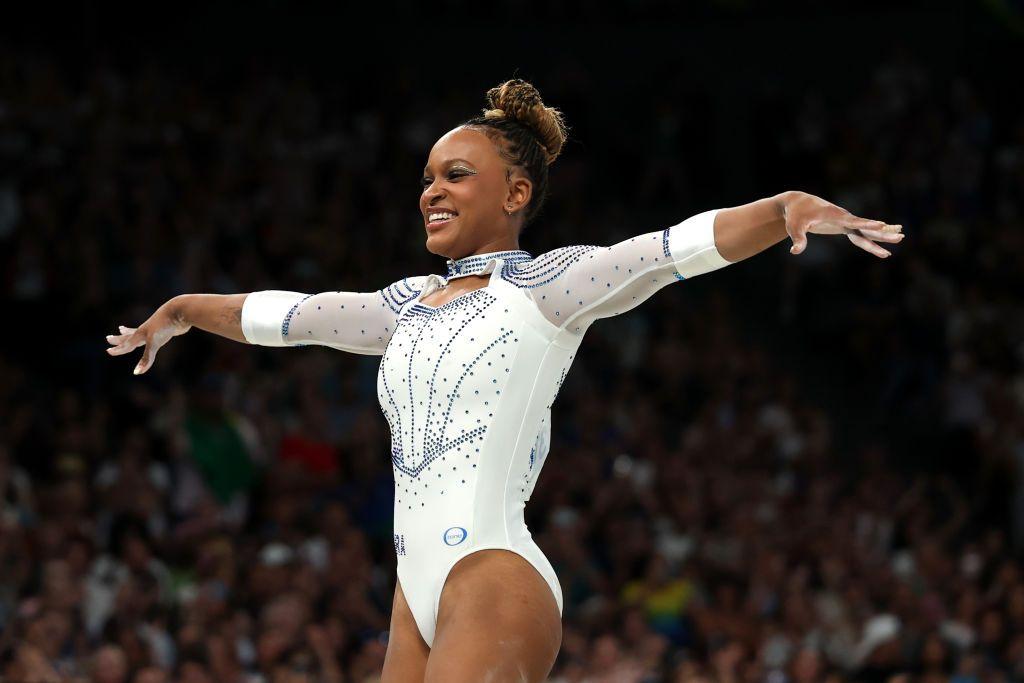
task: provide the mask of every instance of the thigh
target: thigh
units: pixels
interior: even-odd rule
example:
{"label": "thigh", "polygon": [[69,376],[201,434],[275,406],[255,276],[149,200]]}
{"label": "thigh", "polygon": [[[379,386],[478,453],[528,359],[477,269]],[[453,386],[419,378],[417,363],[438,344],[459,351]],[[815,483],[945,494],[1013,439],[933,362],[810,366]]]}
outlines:
{"label": "thigh", "polygon": [[545,680],[554,664],[561,642],[561,620],[557,604],[549,586],[533,565],[517,554],[503,550],[482,550],[462,558],[449,573],[441,595],[435,636],[426,671],[426,683],[532,682]]}
{"label": "thigh", "polygon": [[397,580],[393,604],[388,643],[381,679],[381,683],[418,683],[424,680],[429,650],[418,629],[399,582]]}

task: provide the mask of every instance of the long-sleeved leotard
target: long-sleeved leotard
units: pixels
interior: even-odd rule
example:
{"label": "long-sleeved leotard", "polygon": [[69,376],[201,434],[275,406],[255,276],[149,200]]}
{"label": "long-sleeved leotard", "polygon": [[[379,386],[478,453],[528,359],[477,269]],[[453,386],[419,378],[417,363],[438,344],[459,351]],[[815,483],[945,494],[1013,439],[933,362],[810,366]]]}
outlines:
{"label": "long-sleeved leotard", "polygon": [[428,275],[402,279],[376,292],[329,292],[310,294],[278,290],[254,292],[244,300],[242,319],[243,334],[250,343],[268,346],[322,345],[360,354],[381,355],[394,332],[402,307],[422,291]]}
{"label": "long-sleeved leotard", "polygon": [[[526,529],[523,512],[548,452],[551,407],[585,333],[593,321],[628,311],[668,284],[728,265],[715,248],[713,225],[717,210],[710,210],[665,229],[639,235],[610,246],[566,246],[535,257],[522,250],[495,252],[447,261],[448,274],[404,278],[376,292],[329,292],[312,295],[276,290],[250,293],[243,306],[242,329],[248,342],[269,346],[322,345],[357,353],[382,355],[377,381],[378,399],[391,428],[395,494],[394,536],[399,581],[425,642],[432,645],[439,598],[448,573],[457,560],[477,550],[500,548],[520,554],[547,580],[560,611],[563,599],[555,572]],[[420,301],[444,282],[469,275],[490,275],[487,285],[435,307]]]}

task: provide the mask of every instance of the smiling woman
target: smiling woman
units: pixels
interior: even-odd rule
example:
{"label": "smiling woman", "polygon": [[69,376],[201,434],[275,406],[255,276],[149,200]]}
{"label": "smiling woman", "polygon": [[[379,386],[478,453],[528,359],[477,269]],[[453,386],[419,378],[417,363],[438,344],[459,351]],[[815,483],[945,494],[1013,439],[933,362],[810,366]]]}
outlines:
{"label": "smiling woman", "polygon": [[277,289],[223,297],[187,295],[171,300],[141,326],[109,337],[112,356],[146,345],[141,371],[148,369],[159,345],[193,327],[267,346],[323,345],[352,352],[381,355],[377,385],[378,400],[391,429],[391,451],[395,484],[394,537],[398,578],[382,682],[542,681],[550,671],[560,648],[562,595],[557,575],[525,525],[524,510],[549,452],[551,408],[588,328],[597,320],[629,311],[669,284],[709,272],[757,253],[790,235],[799,254],[809,232],[846,235],[858,246],[883,258],[889,254],[875,242],[899,242],[901,227],[861,218],[806,192],[785,192],[737,207],[706,210],[675,224],[628,237],[612,246],[571,245],[535,256],[518,246],[522,228],[537,216],[548,190],[548,166],[560,154],[567,132],[560,112],[543,104],[534,86],[515,79],[489,91],[486,111],[443,135],[430,150],[420,200],[428,251],[447,258],[447,273],[406,277],[374,292],[328,292],[311,295]]}
{"label": "smiling woman", "polygon": [[[557,158],[566,140],[567,130],[562,114],[555,108],[545,106],[533,86],[517,78],[488,91],[487,96],[490,107],[479,116],[468,120],[441,140],[452,143],[441,149],[452,150],[448,156],[431,155],[423,174],[421,204],[428,230],[446,224],[444,218],[434,221],[442,211],[447,213],[450,221],[460,215],[460,208],[450,202],[443,205],[429,202],[428,196],[436,199],[436,193],[430,193],[430,188],[439,181],[455,184],[462,180],[476,179],[488,169],[481,169],[478,164],[499,161],[502,173],[493,179],[503,181],[508,191],[503,207],[488,207],[502,210],[507,218],[514,218],[519,224],[516,235],[539,214],[546,200],[549,185],[548,166]],[[462,155],[461,151],[474,145],[473,139],[463,137],[469,131],[481,132],[490,140],[497,155]],[[468,189],[462,197],[457,191],[452,201],[472,198]],[[475,162],[465,156],[476,156]]]}

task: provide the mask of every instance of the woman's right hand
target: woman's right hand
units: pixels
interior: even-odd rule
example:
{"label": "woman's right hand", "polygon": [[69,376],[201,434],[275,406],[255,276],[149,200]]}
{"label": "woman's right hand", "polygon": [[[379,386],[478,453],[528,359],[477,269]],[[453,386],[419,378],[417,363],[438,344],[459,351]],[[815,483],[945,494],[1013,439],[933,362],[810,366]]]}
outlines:
{"label": "woman's right hand", "polygon": [[172,337],[184,334],[190,330],[192,325],[185,321],[178,311],[173,299],[158,308],[150,318],[137,328],[119,326],[120,335],[107,335],[106,340],[112,346],[106,350],[109,355],[116,356],[126,354],[141,346],[146,346],[142,357],[133,372],[137,375],[146,372],[152,364],[160,347],[167,343]]}

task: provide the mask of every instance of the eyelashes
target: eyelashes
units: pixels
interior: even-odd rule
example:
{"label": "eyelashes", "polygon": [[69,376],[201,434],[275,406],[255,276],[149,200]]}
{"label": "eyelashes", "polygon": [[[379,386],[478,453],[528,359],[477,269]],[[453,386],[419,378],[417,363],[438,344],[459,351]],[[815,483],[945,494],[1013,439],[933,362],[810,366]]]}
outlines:
{"label": "eyelashes", "polygon": [[[463,171],[457,171],[453,170],[448,172],[447,178],[450,180],[454,180],[466,176],[475,175],[475,172]],[[433,181],[430,177],[422,177],[420,183],[421,189],[426,189]]]}

